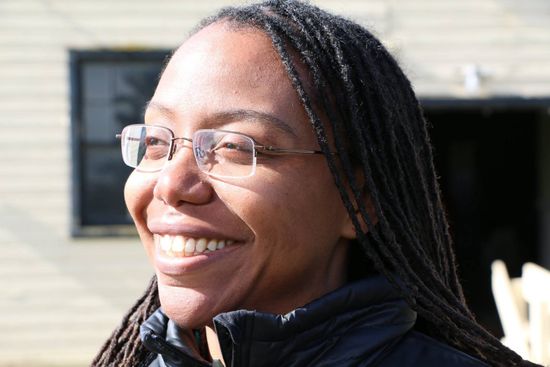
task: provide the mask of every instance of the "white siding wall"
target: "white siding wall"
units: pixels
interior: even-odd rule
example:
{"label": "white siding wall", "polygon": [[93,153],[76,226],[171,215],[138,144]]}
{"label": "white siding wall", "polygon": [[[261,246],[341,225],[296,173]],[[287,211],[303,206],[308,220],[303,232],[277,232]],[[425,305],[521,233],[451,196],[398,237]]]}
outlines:
{"label": "white siding wall", "polygon": [[[232,1],[139,0],[0,0],[0,292],[0,364],[39,365],[39,361],[60,365],[86,365],[100,343],[143,287],[151,272],[135,240],[75,241],[68,239],[70,211],[70,174],[68,49],[122,48],[172,48],[178,45],[197,20]],[[364,24],[371,25],[395,52],[412,78],[418,93],[425,96],[465,96],[462,71],[466,64],[477,64],[487,76],[479,95],[550,96],[550,3],[545,0],[389,0],[319,1],[313,3],[350,16]]]}

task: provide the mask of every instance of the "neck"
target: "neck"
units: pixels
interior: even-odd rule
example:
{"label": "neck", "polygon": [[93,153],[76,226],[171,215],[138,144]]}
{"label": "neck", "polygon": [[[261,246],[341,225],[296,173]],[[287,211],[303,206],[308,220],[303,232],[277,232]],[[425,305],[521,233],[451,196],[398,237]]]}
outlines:
{"label": "neck", "polygon": [[213,361],[217,360],[221,362],[221,366],[225,366],[225,364],[219,343],[219,341],[215,332],[211,327],[207,326],[206,329],[206,337],[209,351]]}

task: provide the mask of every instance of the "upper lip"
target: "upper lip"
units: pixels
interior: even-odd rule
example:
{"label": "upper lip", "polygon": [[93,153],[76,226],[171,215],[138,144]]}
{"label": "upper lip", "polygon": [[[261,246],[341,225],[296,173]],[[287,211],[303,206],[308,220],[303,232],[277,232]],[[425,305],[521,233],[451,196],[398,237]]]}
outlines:
{"label": "upper lip", "polygon": [[236,241],[239,241],[240,239],[223,231],[203,225],[180,223],[168,223],[160,221],[152,221],[148,223],[149,232],[162,235],[178,235],[187,237],[198,238],[220,239],[224,239]]}

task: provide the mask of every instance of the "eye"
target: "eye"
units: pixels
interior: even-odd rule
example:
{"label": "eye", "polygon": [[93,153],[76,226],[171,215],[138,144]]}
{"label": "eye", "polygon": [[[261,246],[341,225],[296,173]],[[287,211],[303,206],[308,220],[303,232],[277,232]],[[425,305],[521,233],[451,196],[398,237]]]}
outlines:
{"label": "eye", "polygon": [[225,134],[211,147],[210,151],[223,154],[231,152],[250,152],[252,149],[252,143],[247,137],[241,136],[237,134]]}
{"label": "eye", "polygon": [[227,143],[224,143],[222,147],[224,148],[231,149],[235,149],[240,150],[240,148],[237,144],[233,143],[229,143],[231,142]]}
{"label": "eye", "polygon": [[148,147],[163,145],[165,146],[170,144],[165,140],[155,136],[147,136],[145,139],[145,145]]}
{"label": "eye", "polygon": [[156,160],[164,158],[168,154],[170,142],[165,138],[161,137],[157,135],[147,135],[144,139],[143,143],[144,153],[143,158],[147,160]]}
{"label": "eye", "polygon": [[231,150],[238,151],[250,151],[250,147],[236,142],[220,142],[214,147],[213,147],[212,151],[218,151],[224,149],[231,151]]}
{"label": "eye", "polygon": [[252,163],[253,157],[253,143],[251,139],[245,136],[239,134],[225,133],[218,133],[217,139],[214,137],[211,145],[207,152],[210,162],[239,164],[242,165],[247,165]]}

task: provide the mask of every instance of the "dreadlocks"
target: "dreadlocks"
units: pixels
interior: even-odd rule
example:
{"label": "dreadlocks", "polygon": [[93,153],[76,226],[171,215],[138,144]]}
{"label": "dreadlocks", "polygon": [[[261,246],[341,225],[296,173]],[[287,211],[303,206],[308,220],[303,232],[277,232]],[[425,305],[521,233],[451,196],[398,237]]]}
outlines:
{"label": "dreadlocks", "polygon": [[[395,60],[371,33],[351,21],[327,13],[314,6],[291,0],[273,0],[245,7],[224,9],[216,15],[203,21],[196,31],[216,22],[223,22],[234,28],[253,28],[261,30],[270,37],[307,114],[346,208],[357,230],[357,241],[351,245],[361,246],[368,261],[396,287],[418,315],[418,326],[424,332],[465,352],[476,356],[494,366],[534,366],[503,345],[477,323],[467,306],[457,274],[451,239],[438,185],[426,123],[410,83]],[[137,365],[146,361],[148,355],[139,344],[138,325],[159,305],[154,279],[145,294],[130,311],[96,358],[92,365]],[[297,68],[298,63],[306,67],[310,80],[301,80]],[[367,211],[367,196],[376,214]],[[328,154],[334,147],[339,154]]]}
{"label": "dreadlocks", "polygon": [[154,311],[160,307],[156,277],[153,277],[143,296],[139,298],[131,309],[127,313],[118,327],[104,344],[95,358],[90,366],[148,366],[154,356],[147,352],[140,342],[139,327]]}

